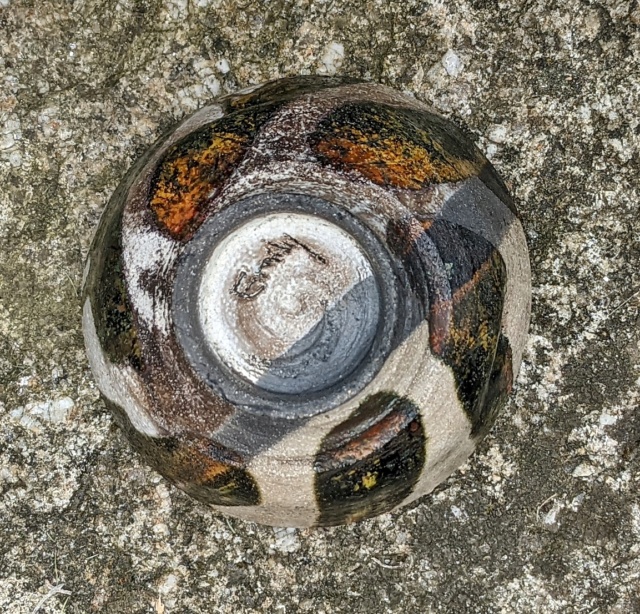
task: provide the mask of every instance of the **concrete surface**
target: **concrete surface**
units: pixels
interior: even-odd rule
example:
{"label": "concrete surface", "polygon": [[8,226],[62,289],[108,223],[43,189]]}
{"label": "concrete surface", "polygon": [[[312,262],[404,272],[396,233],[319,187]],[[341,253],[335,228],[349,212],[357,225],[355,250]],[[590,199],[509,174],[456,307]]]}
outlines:
{"label": "concrete surface", "polygon": [[[0,0],[0,612],[11,613],[279,613],[640,613],[640,218],[640,8],[637,0],[431,0],[272,0]],[[100,212],[128,165],[171,123],[223,92],[284,75],[337,72],[377,80],[415,94],[470,131],[513,187],[530,241],[534,279],[533,323],[525,363],[514,399],[476,456],[442,488],[407,511],[352,526],[327,530],[277,531],[226,519],[195,503],[138,463],[101,404],[85,360],[80,329],[79,289],[84,257]]]}

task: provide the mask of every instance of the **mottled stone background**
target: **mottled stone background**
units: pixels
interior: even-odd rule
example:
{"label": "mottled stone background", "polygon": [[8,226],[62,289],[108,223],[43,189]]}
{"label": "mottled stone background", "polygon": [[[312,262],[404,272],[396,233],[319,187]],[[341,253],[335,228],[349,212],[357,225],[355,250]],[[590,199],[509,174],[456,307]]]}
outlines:
{"label": "mottled stone background", "polygon": [[[351,0],[0,0],[0,611],[10,613],[341,613],[640,613],[640,208],[640,7],[637,0]],[[82,348],[79,297],[83,260],[101,211],[127,167],[168,126],[221,93],[270,79],[302,73],[348,74],[380,81],[425,99],[474,135],[515,192],[530,243],[534,284],[532,333],[516,396],[476,456],[441,489],[407,511],[348,527],[300,531],[274,530],[224,518],[195,503],[137,462],[100,402]]]}

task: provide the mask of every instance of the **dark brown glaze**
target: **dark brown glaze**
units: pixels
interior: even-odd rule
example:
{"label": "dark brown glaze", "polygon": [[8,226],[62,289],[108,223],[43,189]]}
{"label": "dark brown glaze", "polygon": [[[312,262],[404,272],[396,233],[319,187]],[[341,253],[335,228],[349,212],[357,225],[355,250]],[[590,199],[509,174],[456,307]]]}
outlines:
{"label": "dark brown glaze", "polygon": [[344,104],[321,121],[310,138],[310,145],[321,162],[343,170],[355,171],[376,184],[399,189],[419,190],[435,183],[455,182],[470,177],[478,175],[486,162],[484,157],[457,128],[439,116],[423,111],[399,108],[372,102]]}
{"label": "dark brown glaze", "polygon": [[[430,305],[432,329],[430,336],[432,351],[452,369],[458,388],[458,395],[472,422],[472,436],[484,433],[492,425],[488,418],[497,414],[492,402],[486,403],[490,396],[502,396],[495,391],[489,395],[493,367],[498,351],[506,286],[506,269],[501,255],[491,244],[467,229],[438,219],[425,231],[438,249],[441,258],[449,269],[449,280],[451,291],[451,305],[444,305],[434,302]],[[450,311],[451,319],[447,330],[439,326],[438,314],[445,310]],[[508,360],[510,370],[510,352]]]}
{"label": "dark brown glaze", "polygon": [[181,240],[188,239],[206,218],[208,204],[239,164],[260,128],[282,104],[274,103],[237,111],[201,127],[179,141],[166,152],[159,163],[153,179],[149,198],[150,206],[160,227],[167,231],[172,237]]}
{"label": "dark brown glaze", "polygon": [[102,349],[111,361],[116,364],[127,364],[140,371],[143,365],[143,355],[133,312],[126,288],[122,250],[121,226],[122,222],[121,211],[116,211],[112,208],[106,212],[105,217],[94,239],[93,246],[100,245],[100,250],[92,248],[91,255],[91,268],[84,290],[85,295],[90,297],[96,330]]}
{"label": "dark brown glaze", "polygon": [[211,433],[227,421],[235,412],[234,406],[199,378],[174,336],[167,336],[141,325],[139,333],[140,343],[145,361],[145,368],[140,374],[140,378],[147,395],[148,402],[156,420],[174,432],[189,431]]}
{"label": "dark brown glaze", "polygon": [[260,505],[260,496],[258,486],[238,454],[205,438],[190,434],[183,434],[156,438],[143,435],[133,427],[125,412],[117,405],[105,399],[105,403],[115,417],[133,448],[141,455],[142,459],[172,483],[193,497],[207,504],[230,506],[249,506]]}
{"label": "dark brown glaze", "polygon": [[317,524],[321,526],[343,524],[374,516],[389,511],[402,502],[412,490],[419,478],[426,458],[426,438],[418,408],[409,400],[390,392],[380,392],[366,399],[350,417],[327,435],[322,443],[314,464],[316,474],[315,487],[318,506],[320,511]]}
{"label": "dark brown glaze", "polygon": [[500,334],[491,373],[486,390],[482,415],[482,423],[471,433],[483,437],[493,424],[499,412],[505,404],[512,390],[514,378],[511,347],[506,335]]}
{"label": "dark brown glaze", "polygon": [[267,83],[249,93],[231,96],[225,101],[227,110],[233,111],[267,103],[282,102],[292,100],[301,96],[329,88],[361,82],[361,80],[345,76],[321,76],[297,76],[284,78]]}
{"label": "dark brown glaze", "polygon": [[387,234],[390,246],[402,259],[409,273],[409,280],[429,322],[430,343],[431,351],[451,368],[456,382],[459,398],[472,424],[472,435],[484,434],[490,427],[500,405],[506,398],[511,388],[511,381],[506,376],[511,370],[511,354],[508,341],[501,333],[502,314],[506,289],[506,270],[503,259],[495,247],[478,235],[461,226],[439,219],[425,221],[421,225],[396,222],[390,224]]}

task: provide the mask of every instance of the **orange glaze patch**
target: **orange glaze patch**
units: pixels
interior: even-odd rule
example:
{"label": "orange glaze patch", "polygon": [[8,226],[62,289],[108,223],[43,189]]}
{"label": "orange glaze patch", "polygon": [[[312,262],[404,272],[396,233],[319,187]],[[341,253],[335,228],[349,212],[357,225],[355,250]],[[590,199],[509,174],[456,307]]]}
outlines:
{"label": "orange glaze patch", "polygon": [[393,439],[401,430],[407,426],[407,416],[401,413],[391,413],[347,443],[333,452],[333,461],[337,463],[343,463],[350,464],[367,457],[373,454],[383,446]]}
{"label": "orange glaze patch", "polygon": [[180,443],[180,452],[173,458],[176,475],[172,480],[189,494],[195,498],[210,504],[234,506],[241,505],[257,505],[260,501],[260,494],[257,484],[238,455],[211,442],[204,440],[190,440]]}
{"label": "orange glaze patch", "polygon": [[453,182],[477,175],[478,167],[475,163],[465,159],[446,158],[442,160],[434,159],[423,147],[395,138],[377,140],[378,135],[366,135],[355,129],[350,129],[346,136],[330,138],[317,144],[316,151],[334,164],[356,170],[373,182],[379,185],[389,185],[397,188],[417,190],[428,184],[435,183]]}
{"label": "orange glaze patch", "polygon": [[338,108],[319,123],[309,142],[321,162],[340,169],[356,171],[377,185],[388,186],[399,189],[419,190],[434,184],[456,182],[479,174],[487,161],[479,151],[454,125],[440,117],[431,113],[372,103],[352,103]]}
{"label": "orange glaze patch", "polygon": [[230,465],[215,459],[195,447],[190,446],[180,447],[178,454],[174,454],[174,458],[176,473],[176,478],[195,484],[202,484],[220,477],[232,469]]}
{"label": "orange glaze patch", "polygon": [[249,140],[241,135],[226,132],[218,133],[214,132],[205,147],[179,147],[168,155],[162,162],[150,205],[159,223],[174,237],[180,239],[185,237],[201,223],[208,199],[233,171],[244,155]]}

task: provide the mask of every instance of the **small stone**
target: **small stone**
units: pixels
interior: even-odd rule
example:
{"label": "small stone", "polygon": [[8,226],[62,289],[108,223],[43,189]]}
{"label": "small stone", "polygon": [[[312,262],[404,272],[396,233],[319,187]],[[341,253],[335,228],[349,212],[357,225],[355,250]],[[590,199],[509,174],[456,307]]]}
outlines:
{"label": "small stone", "polygon": [[561,504],[557,501],[555,501],[551,509],[547,513],[543,515],[542,520],[545,525],[552,527],[557,525],[557,519],[558,515],[562,508]]}
{"label": "small stone", "polygon": [[445,70],[449,76],[454,77],[458,76],[462,71],[464,67],[462,62],[460,58],[453,50],[449,49],[442,58],[441,62]]}
{"label": "small stone", "polygon": [[507,139],[507,128],[502,125],[496,125],[490,129],[488,135],[488,139],[494,142],[499,144],[504,143]]}
{"label": "small stone", "polygon": [[585,497],[585,493],[583,492],[574,497],[569,506],[572,511],[577,512],[579,508],[582,504],[584,501]]}
{"label": "small stone", "polygon": [[328,44],[321,59],[322,66],[318,72],[321,74],[334,75],[343,63],[344,57],[344,46],[340,43],[334,41]]}
{"label": "small stone", "polygon": [[220,82],[214,75],[210,75],[203,79],[203,84],[211,95],[215,96],[219,95],[220,91]]}
{"label": "small stone", "polygon": [[467,515],[465,511],[458,507],[454,505],[452,506],[451,507],[451,512],[454,517],[458,520],[462,521],[466,520],[468,516]]}
{"label": "small stone", "polygon": [[614,424],[618,421],[618,416],[613,415],[605,413],[604,413],[600,416],[599,423],[601,427],[603,427],[610,426]]}
{"label": "small stone", "polygon": [[575,468],[572,474],[574,478],[575,477],[583,478],[588,477],[596,473],[596,469],[593,466],[586,463],[582,463]]}
{"label": "small stone", "polygon": [[159,591],[162,595],[166,595],[171,592],[175,589],[178,583],[178,577],[174,574],[170,574],[165,577],[163,581],[159,587]]}
{"label": "small stone", "polygon": [[283,553],[292,553],[296,551],[300,548],[300,543],[298,539],[297,530],[293,528],[276,528],[274,531],[276,539],[274,543],[271,545],[271,549],[275,551],[279,551]]}
{"label": "small stone", "polygon": [[218,71],[223,75],[227,74],[230,70],[230,66],[228,62],[225,58],[222,58],[222,59],[217,62],[216,62],[215,66]]}
{"label": "small stone", "polygon": [[39,403],[30,403],[23,407],[18,407],[10,412],[10,417],[18,421],[24,427],[31,430],[39,431],[40,427],[43,422],[49,422],[55,424],[60,423],[65,421],[70,411],[74,406],[74,401],[69,397],[63,397],[53,401],[47,401]]}
{"label": "small stone", "polygon": [[63,397],[50,404],[48,415],[48,419],[50,422],[57,423],[62,422],[66,420],[70,411],[74,406],[74,401],[69,397]]}

